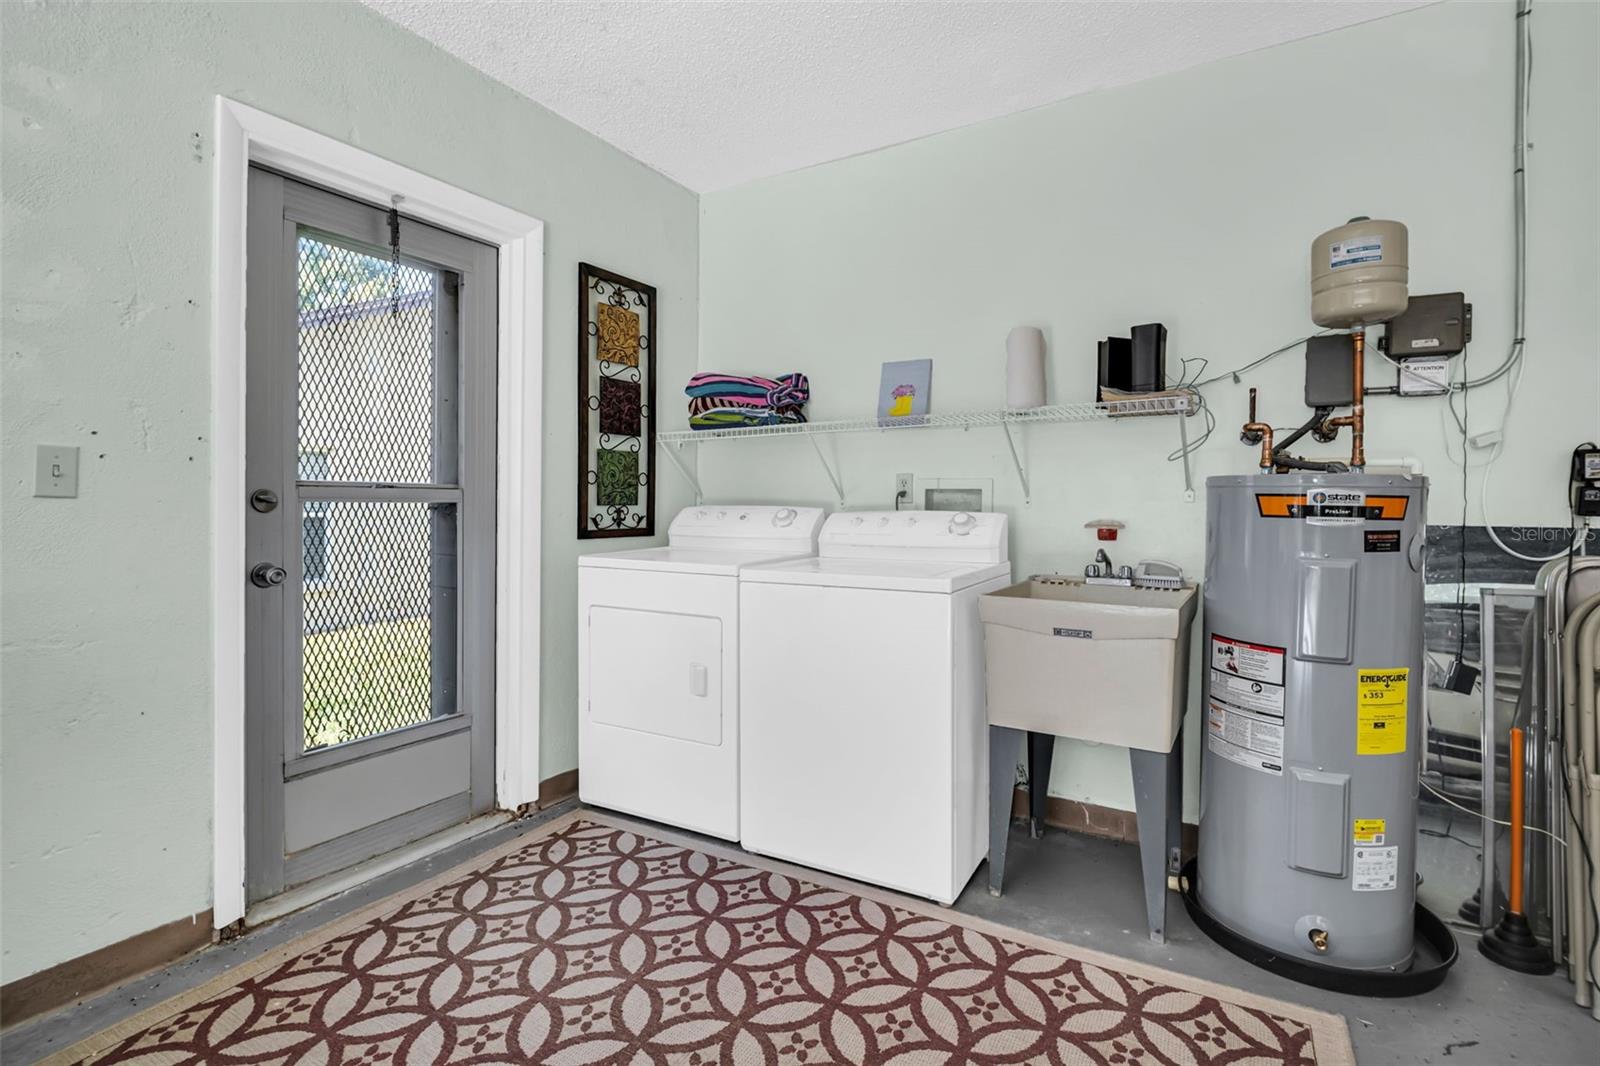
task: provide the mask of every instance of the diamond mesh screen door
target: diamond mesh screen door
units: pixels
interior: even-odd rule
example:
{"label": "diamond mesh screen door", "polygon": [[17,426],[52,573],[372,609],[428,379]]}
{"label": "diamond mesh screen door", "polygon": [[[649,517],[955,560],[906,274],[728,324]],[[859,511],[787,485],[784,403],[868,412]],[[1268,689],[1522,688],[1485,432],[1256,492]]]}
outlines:
{"label": "diamond mesh screen door", "polygon": [[404,843],[492,806],[492,729],[495,251],[471,240],[262,171],[251,171],[247,322],[249,615],[249,755],[252,765],[246,884],[256,899]]}

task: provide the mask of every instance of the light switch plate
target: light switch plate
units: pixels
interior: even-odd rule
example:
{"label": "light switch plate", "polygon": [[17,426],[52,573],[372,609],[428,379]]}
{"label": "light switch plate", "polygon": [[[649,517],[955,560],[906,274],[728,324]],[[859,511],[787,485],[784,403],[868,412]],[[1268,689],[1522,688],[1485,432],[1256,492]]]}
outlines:
{"label": "light switch plate", "polygon": [[39,444],[36,453],[36,464],[35,497],[72,498],[78,496],[79,449],[73,446],[49,445]]}

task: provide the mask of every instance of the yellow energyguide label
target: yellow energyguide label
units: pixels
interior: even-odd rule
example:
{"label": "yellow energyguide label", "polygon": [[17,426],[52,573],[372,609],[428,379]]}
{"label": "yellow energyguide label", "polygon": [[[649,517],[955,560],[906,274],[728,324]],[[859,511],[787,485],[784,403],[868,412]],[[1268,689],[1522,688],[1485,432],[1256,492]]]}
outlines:
{"label": "yellow energyguide label", "polygon": [[1358,669],[1356,755],[1384,755],[1405,753],[1406,745],[1409,668]]}
{"label": "yellow energyguide label", "polygon": [[1353,823],[1353,842],[1359,844],[1383,844],[1386,832],[1386,819],[1355,819]]}

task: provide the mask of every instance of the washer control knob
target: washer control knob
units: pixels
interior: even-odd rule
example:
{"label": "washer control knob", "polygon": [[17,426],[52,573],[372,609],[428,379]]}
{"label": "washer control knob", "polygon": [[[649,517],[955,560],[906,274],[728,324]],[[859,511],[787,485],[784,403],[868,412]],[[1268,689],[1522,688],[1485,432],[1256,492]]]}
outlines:
{"label": "washer control knob", "polygon": [[880,517],[877,524],[881,527],[887,527],[890,523],[890,518],[886,517]]}
{"label": "washer control knob", "polygon": [[700,519],[704,519],[708,516],[708,512],[704,509],[696,511],[696,517]]}
{"label": "washer control knob", "polygon": [[785,507],[777,510],[772,517],[772,525],[779,527],[786,527],[792,524],[797,516],[797,511],[792,508]]}
{"label": "washer control knob", "polygon": [[852,519],[852,526],[860,526],[864,521],[862,517],[858,516]]}
{"label": "washer control knob", "polygon": [[719,519],[723,519],[727,517],[727,513],[725,510],[717,512],[717,516]]}
{"label": "washer control knob", "polygon": [[738,517],[740,521],[747,521],[749,518],[749,512],[741,512]]}
{"label": "washer control knob", "polygon": [[967,512],[959,512],[950,519],[948,526],[949,531],[958,536],[965,536],[971,533],[978,525],[978,520],[971,514]]}

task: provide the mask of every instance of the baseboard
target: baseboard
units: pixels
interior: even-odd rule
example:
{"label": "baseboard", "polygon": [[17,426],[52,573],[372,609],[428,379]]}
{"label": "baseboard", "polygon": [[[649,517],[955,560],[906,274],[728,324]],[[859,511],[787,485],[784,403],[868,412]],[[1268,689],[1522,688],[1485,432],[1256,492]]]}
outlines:
{"label": "baseboard", "polygon": [[578,769],[572,769],[545,779],[540,783],[537,809],[545,809],[578,793]]}
{"label": "baseboard", "polygon": [[[1137,820],[1133,812],[1050,795],[1047,799],[1045,819],[1046,825],[1099,838],[1131,843],[1138,842]],[[1186,859],[1196,852],[1198,830],[1196,824],[1185,822],[1182,826],[1182,850]],[[1013,818],[1027,817],[1029,792],[1019,787],[1013,793]]]}
{"label": "baseboard", "polygon": [[213,912],[209,909],[189,917],[177,920],[0,986],[0,1024],[6,1027],[98,993],[130,979],[160,968],[213,942]]}
{"label": "baseboard", "polygon": [[[0,1028],[10,1026],[120,984],[132,978],[167,965],[213,941],[211,909],[188,918],[180,919],[0,986]],[[541,781],[537,806],[542,810],[577,793],[578,773],[576,768]]]}

